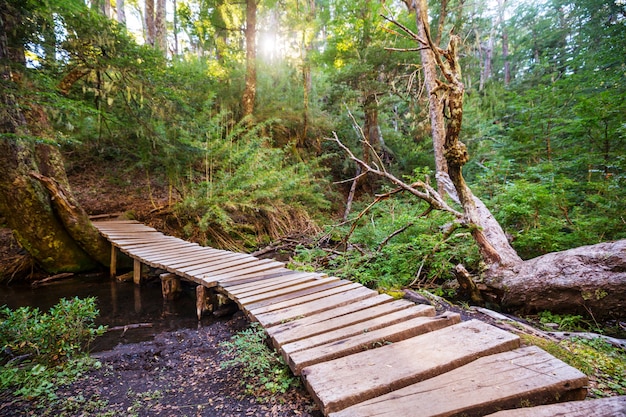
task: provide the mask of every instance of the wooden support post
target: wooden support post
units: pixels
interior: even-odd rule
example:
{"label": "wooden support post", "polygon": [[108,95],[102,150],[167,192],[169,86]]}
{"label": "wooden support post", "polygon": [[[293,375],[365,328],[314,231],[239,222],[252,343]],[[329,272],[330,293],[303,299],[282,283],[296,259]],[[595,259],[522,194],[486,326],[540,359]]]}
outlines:
{"label": "wooden support post", "polygon": [[179,294],[181,290],[180,285],[180,278],[172,273],[164,273],[160,275],[162,287],[162,293],[164,300],[170,301],[176,298]]}
{"label": "wooden support post", "polygon": [[142,271],[142,266],[141,262],[137,259],[134,259],[133,278],[134,284],[137,285],[141,285]]}
{"label": "wooden support post", "polygon": [[116,275],[117,257],[117,249],[115,245],[111,244],[111,249],[110,270],[110,277],[115,279]]}
{"label": "wooden support post", "polygon": [[205,309],[206,299],[206,288],[202,285],[198,285],[196,288],[196,304],[197,314],[198,320],[200,320]]}
{"label": "wooden support post", "polygon": [[202,285],[198,285],[196,288],[196,302],[197,314],[199,321],[203,314],[203,313],[213,311],[217,308],[218,298],[213,288],[207,288]]}

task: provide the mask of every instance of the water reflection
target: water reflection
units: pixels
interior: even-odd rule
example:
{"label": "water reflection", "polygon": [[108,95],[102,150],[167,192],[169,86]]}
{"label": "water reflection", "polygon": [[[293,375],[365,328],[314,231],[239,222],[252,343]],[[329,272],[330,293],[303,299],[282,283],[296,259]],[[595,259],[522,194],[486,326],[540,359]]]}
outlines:
{"label": "water reflection", "polygon": [[[183,291],[176,300],[164,302],[161,292],[161,284],[158,278],[147,281],[139,288],[131,282],[119,282],[109,279],[108,274],[78,276],[36,288],[24,285],[0,286],[0,305],[6,305],[13,309],[22,306],[38,307],[42,311],[46,311],[62,298],[97,296],[100,313],[96,323],[109,326],[109,328],[141,323],[151,323],[153,327],[147,327],[109,332],[94,342],[93,350],[107,350],[120,343],[127,343],[150,339],[158,332],[185,328],[192,328],[198,325],[195,313],[195,292],[193,286],[183,286]],[[211,318],[203,318],[203,324],[210,323]]]}

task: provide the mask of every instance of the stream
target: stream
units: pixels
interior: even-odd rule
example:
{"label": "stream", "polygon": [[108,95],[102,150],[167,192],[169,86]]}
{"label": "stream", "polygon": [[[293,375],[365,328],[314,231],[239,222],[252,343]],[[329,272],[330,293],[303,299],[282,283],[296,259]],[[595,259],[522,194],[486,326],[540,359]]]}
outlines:
{"label": "stream", "polygon": [[[109,350],[119,344],[131,343],[149,340],[157,333],[185,328],[195,328],[200,325],[196,317],[195,294],[192,287],[183,286],[183,290],[179,298],[173,301],[165,302],[162,297],[160,279],[153,279],[143,283],[141,287],[134,286],[133,282],[118,282],[109,278],[108,273],[84,275],[80,275],[34,288],[29,285],[20,285],[0,286],[0,306],[5,305],[12,309],[23,306],[37,307],[44,313],[62,298],[85,297],[96,296],[100,313],[96,321],[97,325],[105,325],[111,328],[149,322],[150,327],[142,327],[109,331],[94,341],[91,347],[93,351]],[[202,319],[202,325],[208,325],[213,320],[210,316]]]}

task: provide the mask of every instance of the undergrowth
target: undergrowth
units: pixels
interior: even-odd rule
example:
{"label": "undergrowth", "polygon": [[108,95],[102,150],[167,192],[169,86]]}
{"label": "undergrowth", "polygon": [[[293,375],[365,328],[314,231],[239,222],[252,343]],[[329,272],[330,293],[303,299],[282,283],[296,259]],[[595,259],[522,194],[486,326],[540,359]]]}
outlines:
{"label": "undergrowth", "polygon": [[56,399],[56,388],[74,381],[89,369],[100,366],[99,362],[89,358],[86,354],[92,341],[106,330],[103,326],[95,326],[94,321],[99,313],[96,307],[96,299],[93,297],[82,299],[76,297],[70,300],[62,299],[46,313],[41,313],[38,308],[22,307],[12,310],[5,306],[0,309],[0,345],[2,349],[0,353],[0,396],[11,396],[31,400],[52,401]]}
{"label": "undergrowth", "polygon": [[241,384],[245,387],[247,393],[253,395],[260,401],[267,401],[269,396],[278,393],[284,394],[292,387],[297,386],[300,382],[298,378],[294,377],[282,358],[277,352],[268,345],[265,331],[262,326],[257,323],[253,323],[246,329],[233,336],[230,341],[221,344],[223,354],[233,358],[222,362],[221,366],[225,368],[237,366],[241,366],[243,372]]}
{"label": "undergrowth", "polygon": [[[348,278],[369,287],[387,290],[406,287],[425,288],[442,295],[454,296],[455,292],[444,289],[449,285],[454,285],[455,278],[452,272],[456,264],[463,263],[472,273],[480,270],[480,259],[477,249],[467,231],[459,229],[448,236],[441,227],[452,220],[446,213],[434,212],[427,217],[420,217],[427,206],[410,197],[400,197],[382,201],[372,207],[359,218],[359,214],[366,206],[361,202],[357,202],[348,224],[331,226],[327,228],[319,239],[320,244],[313,248],[299,247],[290,267],[297,268],[308,265],[339,277]],[[354,222],[358,223],[351,234],[350,229]]]}

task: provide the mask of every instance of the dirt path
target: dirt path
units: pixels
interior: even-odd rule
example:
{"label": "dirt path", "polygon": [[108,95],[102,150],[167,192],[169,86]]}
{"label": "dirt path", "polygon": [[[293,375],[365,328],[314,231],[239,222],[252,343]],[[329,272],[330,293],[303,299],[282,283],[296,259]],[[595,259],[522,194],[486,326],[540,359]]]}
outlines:
{"label": "dirt path", "polygon": [[236,332],[248,326],[248,322],[240,312],[230,318],[198,329],[186,329],[157,335],[153,341],[118,346],[113,350],[94,354],[103,363],[100,369],[91,372],[72,385],[56,392],[59,398],[54,407],[43,410],[25,402],[0,409],[0,416],[207,416],[285,416],[318,417],[322,415],[303,388],[293,388],[284,395],[260,394],[262,398],[256,398],[245,393],[245,389],[241,384],[241,370],[237,368],[222,369],[220,363],[228,359],[221,351],[219,344],[230,339]]}

